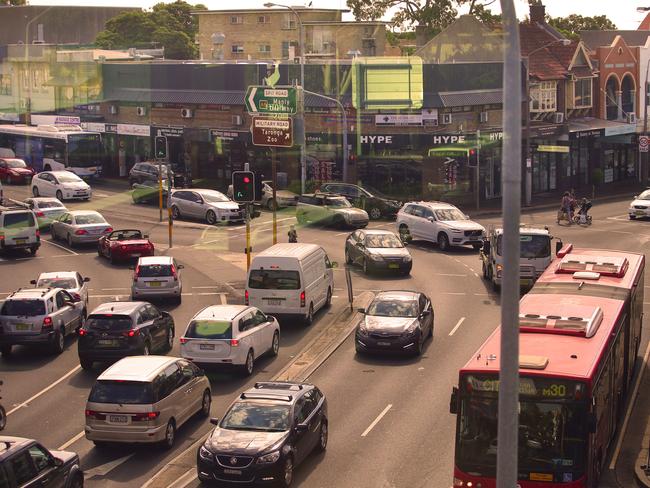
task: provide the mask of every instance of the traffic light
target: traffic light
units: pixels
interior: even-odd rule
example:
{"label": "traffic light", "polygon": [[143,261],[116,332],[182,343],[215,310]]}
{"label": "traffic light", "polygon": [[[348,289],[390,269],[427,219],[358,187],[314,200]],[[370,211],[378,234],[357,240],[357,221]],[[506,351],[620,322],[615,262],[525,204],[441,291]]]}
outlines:
{"label": "traffic light", "polygon": [[468,166],[471,167],[477,167],[479,163],[478,160],[478,151],[476,148],[472,148],[468,150]]}
{"label": "traffic light", "polygon": [[156,159],[167,159],[167,136],[155,136],[155,155]]}
{"label": "traffic light", "polygon": [[264,183],[263,183],[261,175],[256,175],[255,180],[255,200],[256,202],[260,202],[262,200]]}
{"label": "traffic light", "polygon": [[234,201],[242,203],[251,203],[255,201],[255,174],[251,171],[234,171],[232,174],[233,198]]}

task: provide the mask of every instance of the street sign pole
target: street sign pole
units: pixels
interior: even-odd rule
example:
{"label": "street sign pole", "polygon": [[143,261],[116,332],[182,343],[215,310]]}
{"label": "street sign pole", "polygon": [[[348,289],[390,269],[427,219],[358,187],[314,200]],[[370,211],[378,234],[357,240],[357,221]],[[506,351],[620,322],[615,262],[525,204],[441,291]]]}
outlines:
{"label": "street sign pole", "polygon": [[480,149],[481,147],[480,130],[477,130],[477,145],[476,168],[475,172],[476,180],[476,209],[479,210],[480,208]]}
{"label": "street sign pole", "polygon": [[277,195],[276,191],[277,185],[277,159],[276,148],[272,146],[271,150],[272,164],[272,198],[273,204],[272,213],[273,245],[277,244],[277,206],[278,208],[277,199]]}
{"label": "street sign pole", "polygon": [[162,159],[158,159],[159,181],[159,222],[163,222],[163,197],[162,174]]}
{"label": "street sign pole", "polygon": [[[250,203],[245,203],[245,212],[246,234],[246,248],[247,268],[247,272],[249,271],[251,262],[251,245],[250,222]],[[245,163],[244,168],[245,171],[250,171],[250,167],[249,163]]]}
{"label": "street sign pole", "polygon": [[171,207],[170,203],[171,199],[172,189],[172,179],[168,174],[168,191],[167,202],[168,224],[168,242],[170,250],[173,246],[172,238],[173,234],[173,221]]}

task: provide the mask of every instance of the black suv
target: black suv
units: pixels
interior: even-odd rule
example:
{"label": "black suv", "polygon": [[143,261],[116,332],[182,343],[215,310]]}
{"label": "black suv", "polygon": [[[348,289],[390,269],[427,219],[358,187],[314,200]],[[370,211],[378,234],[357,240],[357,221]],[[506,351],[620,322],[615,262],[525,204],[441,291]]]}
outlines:
{"label": "black suv", "polygon": [[[129,170],[129,185],[132,186],[137,183],[140,184],[148,182],[159,182],[159,165],[154,162],[141,162],[136,164]],[[167,164],[164,163],[160,165],[162,172],[163,186],[167,188],[167,182],[169,169]]]}
{"label": "black suv", "polygon": [[88,317],[83,328],[79,330],[78,352],[81,367],[86,370],[92,369],[94,362],[108,362],[117,360],[127,356],[142,355],[149,355],[153,350],[166,352],[172,349],[175,332],[175,325],[172,316],[167,312],[159,310],[154,306],[146,302],[109,302],[98,306]]}
{"label": "black suv", "polygon": [[46,488],[51,487],[82,488],[84,484],[83,473],[79,465],[79,458],[76,453],[64,451],[50,451],[34,440],[18,437],[0,436],[0,488],[15,488],[29,486]]}
{"label": "black suv", "polygon": [[286,488],[292,484],[294,468],[314,450],[323,451],[327,448],[328,430],[327,403],[325,396],[316,386],[304,383],[284,382],[257,382],[254,387],[244,392],[229,408],[221,421],[213,417],[210,422],[216,426],[197,453],[197,474],[201,481],[236,485],[247,484],[277,484]]}
{"label": "black suv", "polygon": [[364,209],[372,220],[376,220],[382,217],[387,217],[394,218],[399,210],[402,206],[402,202],[380,195],[378,191],[360,187],[361,186],[347,183],[329,182],[321,185],[320,190],[324,192],[336,193],[345,197],[356,207]]}

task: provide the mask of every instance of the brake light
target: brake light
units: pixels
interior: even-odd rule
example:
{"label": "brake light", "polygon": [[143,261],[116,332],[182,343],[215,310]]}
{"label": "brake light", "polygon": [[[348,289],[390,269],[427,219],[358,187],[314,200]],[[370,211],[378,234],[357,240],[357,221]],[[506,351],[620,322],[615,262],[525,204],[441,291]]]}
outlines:
{"label": "brake light", "polygon": [[237,339],[231,339],[230,342],[231,347],[238,347],[239,345],[239,340]]}
{"label": "brake light", "polygon": [[139,413],[132,415],[132,420],[135,421],[147,421],[154,420],[159,417],[160,413],[158,410],[157,412],[153,412]]}
{"label": "brake light", "polygon": [[0,233],[0,241],[2,241],[6,238],[5,237],[3,233]]}
{"label": "brake light", "polygon": [[36,216],[39,217],[43,217],[45,216],[44,212],[40,211],[38,211],[37,213],[36,211]]}
{"label": "brake light", "polygon": [[35,232],[35,236],[38,238],[40,238],[40,230],[37,229]]}
{"label": "brake light", "polygon": [[172,264],[171,269],[172,275],[174,279],[174,281],[178,281],[178,278],[175,266],[173,265]]}
{"label": "brake light", "polygon": [[249,294],[248,290],[245,290],[245,305],[249,305]]}
{"label": "brake light", "polygon": [[133,337],[141,335],[139,329],[138,329],[133,330],[132,328],[132,330],[126,331],[122,333],[123,336],[128,337]]}
{"label": "brake light", "polygon": [[188,339],[184,337],[181,337],[180,340],[180,344],[186,344],[188,341]]}
{"label": "brake light", "polygon": [[109,233],[113,231],[113,228],[111,227],[109,227],[104,230],[105,233]]}
{"label": "brake light", "polygon": [[84,229],[80,229],[74,232],[76,233],[74,234],[79,235],[85,235],[89,233]]}
{"label": "brake light", "polygon": [[139,276],[140,267],[138,264],[135,269],[133,280],[133,281],[137,281],[137,280]]}
{"label": "brake light", "polygon": [[127,246],[126,245],[122,245],[121,244],[120,249],[123,251],[127,250]]}
{"label": "brake light", "polygon": [[52,327],[53,323],[52,318],[48,316],[46,316],[43,320],[43,327]]}
{"label": "brake light", "polygon": [[81,328],[80,330],[79,328],[78,335],[81,336],[85,336],[87,335],[87,331],[85,329]]}
{"label": "brake light", "polygon": [[305,291],[302,291],[300,294],[300,305],[301,307],[305,307],[306,300]]}
{"label": "brake light", "polygon": [[91,410],[86,409],[85,412],[85,416],[88,417],[93,417],[98,420],[105,420],[106,416],[106,414]]}

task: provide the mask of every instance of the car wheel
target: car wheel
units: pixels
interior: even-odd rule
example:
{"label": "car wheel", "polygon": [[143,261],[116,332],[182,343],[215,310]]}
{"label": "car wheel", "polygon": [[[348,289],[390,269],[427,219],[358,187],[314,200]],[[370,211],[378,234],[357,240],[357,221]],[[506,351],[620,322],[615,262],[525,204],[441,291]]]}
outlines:
{"label": "car wheel", "polygon": [[251,348],[248,352],[245,363],[242,367],[242,371],[245,376],[250,376],[253,374],[254,368],[254,354],[252,349]]}
{"label": "car wheel", "polygon": [[267,202],[267,209],[270,211],[274,211],[272,210],[276,209],[275,202],[271,197]]}
{"label": "car wheel", "polygon": [[39,190],[35,185],[32,189],[32,193],[34,197],[39,197]]}
{"label": "car wheel", "polygon": [[635,220],[636,218],[636,216],[634,215],[629,215],[629,219],[631,220]]}
{"label": "car wheel", "polygon": [[84,359],[80,358],[80,365],[83,370],[87,371],[91,371],[93,368],[94,363],[92,360],[88,359]]}
{"label": "car wheel", "polygon": [[104,257],[104,254],[100,246],[98,245],[97,251],[98,257]]}
{"label": "car wheel", "polygon": [[69,488],[83,488],[83,476],[79,474],[75,476],[71,483],[70,482]]}
{"label": "car wheel", "polygon": [[421,334],[420,334],[416,343],[415,344],[415,348],[413,352],[413,356],[417,357],[421,356],[422,352],[423,344],[423,339]]}
{"label": "car wheel", "polygon": [[309,326],[313,324],[313,318],[314,312],[313,303],[310,303],[308,312],[304,319],[305,325]]}
{"label": "car wheel", "polygon": [[282,471],[282,477],[280,485],[285,488],[287,488],[291,486],[293,479],[293,470],[294,468],[293,463],[293,459],[291,456],[287,456],[284,463]]}
{"label": "car wheel", "polygon": [[473,243],[472,245],[473,249],[477,251],[481,249],[482,248],[482,244],[478,243]]}
{"label": "car wheel", "polygon": [[57,190],[56,193],[56,198],[60,201],[62,201],[63,198],[62,193],[60,190]]}
{"label": "car wheel", "polygon": [[175,206],[172,206],[171,210],[172,212],[172,217],[174,220],[178,220],[181,216],[179,209]]}
{"label": "car wheel", "polygon": [[319,452],[323,452],[326,450],[328,441],[328,425],[326,421],[321,421],[321,425],[319,435],[319,442],[317,445],[317,449]]}
{"label": "car wheel", "polygon": [[6,426],[6,410],[0,404],[0,431],[4,430]]}
{"label": "car wheel", "polygon": [[176,427],[174,419],[170,419],[167,425],[165,432],[165,437],[161,444],[164,450],[169,450],[173,447],[175,440]]}
{"label": "car wheel", "polygon": [[74,247],[74,243],[72,239],[70,234],[68,234],[67,237],[66,241],[69,248],[73,248]]}
{"label": "car wheel", "polygon": [[276,331],[273,336],[272,343],[270,351],[272,356],[274,356],[274,357],[278,355],[280,345],[279,344],[279,333]]}
{"label": "car wheel", "polygon": [[411,241],[410,232],[407,225],[403,224],[399,226],[399,235],[400,239],[404,245],[408,244]]}
{"label": "car wheel", "polygon": [[10,356],[12,352],[12,345],[4,345],[0,347],[0,352],[2,355],[5,358]]}
{"label": "car wheel", "polygon": [[368,212],[370,219],[375,220],[377,220],[381,218],[381,210],[377,207],[372,207]]}
{"label": "car wheel", "polygon": [[206,389],[203,394],[201,405],[201,409],[199,411],[199,415],[204,418],[210,417],[211,401],[211,395],[210,391]]}
{"label": "car wheel", "polygon": [[331,287],[328,287],[326,298],[325,307],[330,307],[332,302],[332,292]]}
{"label": "car wheel", "polygon": [[55,333],[54,342],[52,345],[52,349],[55,354],[60,354],[64,351],[65,343],[65,332],[62,326],[56,334]]}
{"label": "car wheel", "polygon": [[351,265],[353,262],[349,252],[346,246],[345,253],[345,260],[346,264]]}
{"label": "car wheel", "polygon": [[450,245],[449,244],[449,239],[445,233],[441,232],[438,236],[437,240],[438,244],[440,250],[445,252],[449,250]]}
{"label": "car wheel", "polygon": [[213,225],[217,222],[217,218],[215,212],[211,210],[209,210],[206,214],[206,220],[207,224],[212,225]]}
{"label": "car wheel", "polygon": [[8,175],[10,176],[7,176],[6,181],[7,184],[10,185],[14,183],[12,176]]}
{"label": "car wheel", "polygon": [[165,346],[166,351],[171,351],[173,347],[174,341],[174,334],[171,328],[167,330]]}
{"label": "car wheel", "polygon": [[35,256],[37,252],[37,248],[35,247],[31,247],[29,251],[32,256]]}

